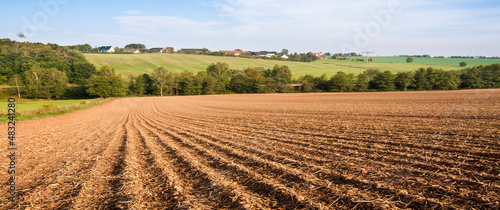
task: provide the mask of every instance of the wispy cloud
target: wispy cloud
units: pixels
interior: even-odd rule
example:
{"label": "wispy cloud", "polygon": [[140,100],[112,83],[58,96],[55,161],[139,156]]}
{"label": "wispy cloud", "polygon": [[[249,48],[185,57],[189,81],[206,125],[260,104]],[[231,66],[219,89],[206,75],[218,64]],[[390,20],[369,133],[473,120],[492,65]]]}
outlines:
{"label": "wispy cloud", "polygon": [[50,27],[35,26],[31,25],[32,26],[25,26],[25,27],[36,30],[45,31],[54,31],[57,29]]}

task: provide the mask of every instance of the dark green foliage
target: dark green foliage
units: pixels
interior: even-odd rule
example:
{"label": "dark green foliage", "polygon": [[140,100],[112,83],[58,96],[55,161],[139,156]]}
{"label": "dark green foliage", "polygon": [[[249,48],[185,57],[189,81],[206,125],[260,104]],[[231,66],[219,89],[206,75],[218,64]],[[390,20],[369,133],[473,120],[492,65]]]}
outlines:
{"label": "dark green foliage", "polygon": [[406,91],[408,87],[410,87],[414,85],[415,81],[415,73],[413,72],[400,72],[396,74],[395,83],[396,87],[400,90]]}
{"label": "dark green foliage", "polygon": [[45,98],[50,99],[54,97],[56,98],[60,98],[66,93],[68,79],[65,73],[58,70],[54,68],[48,69],[42,68],[36,65],[29,70],[24,72],[25,84],[23,90],[25,96],[37,99],[38,98]]}
{"label": "dark green foliage", "polygon": [[500,64],[492,64],[494,65],[484,66],[482,65],[470,68],[467,68],[461,71],[460,77],[462,82],[460,87],[465,89],[480,88],[500,88]]}
{"label": "dark green foliage", "polygon": [[462,61],[462,62],[459,63],[459,66],[462,67],[463,67],[467,66],[467,62]]}
{"label": "dark green foliage", "polygon": [[146,46],[144,44],[132,43],[133,44],[129,44],[124,47],[124,48],[129,49],[146,49]]}
{"label": "dark green foliage", "polygon": [[393,76],[392,72],[388,71],[384,71],[383,73],[380,73],[376,75],[373,79],[373,83],[374,83],[376,89],[383,91],[390,91],[395,90],[394,76]]}
{"label": "dark green foliage", "polygon": [[408,57],[406,61],[406,63],[411,63],[415,60],[413,58],[409,57]]}
{"label": "dark green foliage", "polygon": [[227,93],[228,91],[226,87],[229,85],[231,78],[231,73],[229,69],[229,65],[226,63],[222,63],[218,62],[217,64],[212,63],[207,67],[206,72],[208,75],[214,78],[217,84],[217,87],[210,87],[211,91],[218,93]]}
{"label": "dark green foliage", "polygon": [[355,79],[355,75],[351,73],[352,74],[347,74],[341,71],[338,71],[336,75],[331,78],[331,90],[334,91],[344,92],[345,91],[351,91],[354,89],[355,85],[354,81]]}
{"label": "dark green foliage", "polygon": [[[81,86],[85,86],[85,81],[96,71],[94,66],[88,62],[84,56],[77,50],[85,51],[90,45],[82,45],[63,47],[56,44],[49,44],[16,42],[8,39],[0,39],[0,79],[4,76],[8,79],[17,74],[23,82],[20,86],[24,86],[24,82],[29,82],[25,76],[30,74],[24,74],[35,66],[42,69],[54,69],[66,74],[67,82]],[[30,92],[26,97],[62,97],[61,92],[52,92],[42,91],[39,95],[32,92],[35,90],[28,87],[24,90]],[[73,96],[66,94],[65,98]]]}
{"label": "dark green foliage", "polygon": [[196,85],[194,80],[195,76],[193,72],[189,71],[185,71],[181,72],[178,79],[179,93],[181,95],[195,95],[198,93],[197,89],[197,85]]}
{"label": "dark green foliage", "polygon": [[110,68],[109,66],[103,66],[93,75],[87,80],[87,87],[88,87],[87,91],[90,95],[94,96],[98,96],[102,98],[122,96],[125,95],[125,85],[120,75],[116,75],[114,68]]}

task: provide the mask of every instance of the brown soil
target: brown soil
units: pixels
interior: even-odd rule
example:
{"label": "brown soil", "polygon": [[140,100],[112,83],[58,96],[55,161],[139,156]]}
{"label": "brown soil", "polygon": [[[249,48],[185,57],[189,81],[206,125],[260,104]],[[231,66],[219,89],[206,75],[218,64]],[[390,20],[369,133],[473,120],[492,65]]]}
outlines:
{"label": "brown soil", "polygon": [[[17,184],[19,199],[14,202],[8,201],[7,171],[8,159],[4,156],[4,169],[0,169],[0,209],[354,209],[500,209],[500,90],[471,90],[473,91],[358,93],[235,95],[140,98],[127,98],[115,100],[101,106],[68,114],[35,120],[21,121],[16,124],[18,149]],[[0,125],[1,151],[7,155],[7,123]]]}

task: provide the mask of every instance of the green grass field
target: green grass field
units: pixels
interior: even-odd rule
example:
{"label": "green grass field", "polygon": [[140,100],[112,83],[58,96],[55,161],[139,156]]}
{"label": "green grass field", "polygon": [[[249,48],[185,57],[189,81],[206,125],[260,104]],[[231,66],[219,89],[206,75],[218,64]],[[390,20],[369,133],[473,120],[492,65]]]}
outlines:
{"label": "green grass field", "polygon": [[[109,101],[112,99],[93,99],[71,100],[56,100],[52,101],[42,100],[35,100],[18,99],[16,102],[16,121],[33,119],[34,118],[41,118],[56,115],[68,113],[79,110],[90,108],[101,104]],[[0,123],[7,122],[8,120],[7,106],[8,104],[7,100],[2,100],[0,103]]]}
{"label": "green grass field", "polygon": [[[16,100],[16,112],[21,112],[19,113],[30,111],[41,109],[52,108],[63,108],[67,106],[71,106],[80,104],[83,102],[87,101],[91,102],[96,100],[94,99],[84,99],[80,100],[49,100],[51,101],[43,100],[36,101],[20,100]],[[0,102],[0,109],[2,112],[0,115],[4,115],[7,113],[7,109],[8,103],[6,99],[1,101]]]}
{"label": "green grass field", "polygon": [[177,54],[84,54],[88,60],[99,68],[104,65],[108,65],[115,68],[125,79],[129,75],[136,75],[153,72],[152,70],[161,66],[165,67],[168,71],[179,72],[186,70],[195,72],[204,71],[210,63],[223,62],[228,63],[231,69],[243,69],[246,67],[257,67],[272,68],[275,64],[282,65],[288,65],[292,71],[292,74],[296,77],[308,74],[318,76],[323,74],[332,75],[339,71],[350,73],[358,74],[368,69],[388,70],[394,73],[405,71],[411,71],[416,70],[421,67],[428,67],[430,66],[447,70],[457,70],[462,68],[457,65],[463,60],[469,63],[469,67],[475,65],[483,64],[500,63],[500,59],[491,60],[489,59],[460,59],[448,61],[449,59],[442,60],[430,58],[426,61],[425,58],[415,58],[415,62],[410,64],[405,63],[406,58],[402,57],[373,57],[374,62],[369,63],[347,60],[319,60],[310,63],[287,61],[282,61],[231,57]]}
{"label": "green grass field", "polygon": [[[484,59],[462,58],[425,58],[413,57],[414,61],[413,63],[416,64],[437,65],[459,67],[459,62],[465,61],[468,65],[465,67],[469,67],[481,65],[489,65],[493,64],[500,63],[500,59]],[[407,57],[373,57],[373,62],[380,63],[406,63]]]}

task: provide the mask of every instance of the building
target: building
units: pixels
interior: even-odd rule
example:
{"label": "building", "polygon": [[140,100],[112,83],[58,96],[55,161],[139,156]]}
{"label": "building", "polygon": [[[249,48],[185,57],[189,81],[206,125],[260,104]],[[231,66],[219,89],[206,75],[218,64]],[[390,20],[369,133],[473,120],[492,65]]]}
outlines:
{"label": "building", "polygon": [[312,54],[320,59],[326,59],[326,55],[325,57],[322,53],[312,53]]}
{"label": "building", "polygon": [[165,53],[164,48],[157,47],[159,48],[151,48],[148,50],[155,52],[164,53],[164,51]]}
{"label": "building", "polygon": [[101,46],[98,51],[101,52],[112,53],[116,52],[115,51],[114,47],[110,46]]}
{"label": "building", "polygon": [[219,51],[222,53],[236,55],[234,56],[238,56],[246,52],[242,51],[234,51],[224,50]]}
{"label": "building", "polygon": [[124,52],[122,53],[132,53],[137,54],[141,52],[137,49],[127,49],[122,51]]}
{"label": "building", "polygon": [[205,52],[205,51],[209,52],[209,50],[205,48],[206,49],[198,49],[192,48],[194,49],[188,48],[181,48],[182,49],[179,51],[185,52]]}
{"label": "building", "polygon": [[282,59],[289,59],[289,57],[287,55],[283,54],[281,56]]}
{"label": "building", "polygon": [[173,53],[177,52],[177,49],[176,49],[172,47],[167,47],[162,49],[163,53]]}
{"label": "building", "polygon": [[271,57],[277,54],[276,53],[275,51],[260,51],[258,52],[249,52],[253,55],[256,55],[264,57]]}

